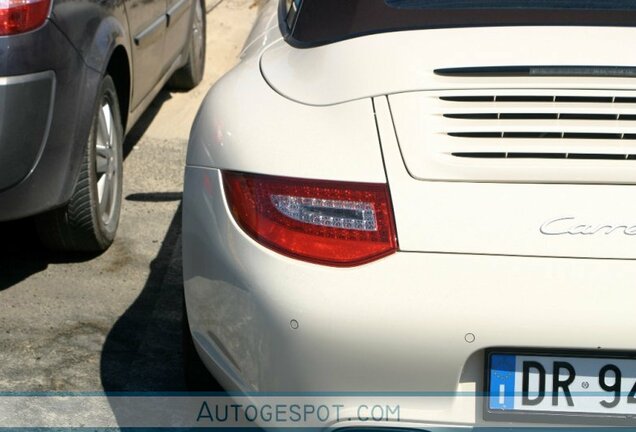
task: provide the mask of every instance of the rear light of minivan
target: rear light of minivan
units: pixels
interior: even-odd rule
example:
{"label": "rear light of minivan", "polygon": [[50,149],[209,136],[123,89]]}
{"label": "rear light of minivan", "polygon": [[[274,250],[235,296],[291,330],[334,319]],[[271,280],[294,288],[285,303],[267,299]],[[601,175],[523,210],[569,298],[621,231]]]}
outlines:
{"label": "rear light of minivan", "polygon": [[387,184],[354,183],[313,180],[224,172],[223,176],[226,196],[230,210],[239,226],[254,239],[264,246],[291,257],[319,264],[343,267],[349,267],[364,264],[389,255],[398,249],[393,214]]}
{"label": "rear light of minivan", "polygon": [[50,5],[50,0],[0,0],[0,36],[14,35],[36,29],[42,25],[48,17]]}

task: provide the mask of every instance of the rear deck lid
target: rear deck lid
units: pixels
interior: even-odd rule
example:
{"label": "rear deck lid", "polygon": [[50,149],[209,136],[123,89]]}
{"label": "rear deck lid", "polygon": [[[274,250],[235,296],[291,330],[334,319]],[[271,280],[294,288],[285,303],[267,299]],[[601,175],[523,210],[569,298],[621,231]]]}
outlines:
{"label": "rear deck lid", "polygon": [[593,27],[512,27],[504,28],[469,28],[407,31],[362,37],[312,49],[295,49],[282,42],[273,46],[262,55],[262,74],[277,92],[297,102],[312,105],[330,105],[361,98],[373,97],[395,213],[399,244],[402,251],[618,259],[636,259],[636,72],[636,53],[626,41],[636,40],[636,29]]}

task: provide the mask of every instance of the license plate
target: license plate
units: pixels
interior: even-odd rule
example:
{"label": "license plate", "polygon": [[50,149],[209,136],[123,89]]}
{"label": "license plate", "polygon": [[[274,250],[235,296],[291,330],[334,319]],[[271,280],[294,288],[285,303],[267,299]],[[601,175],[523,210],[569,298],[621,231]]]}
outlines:
{"label": "license plate", "polygon": [[626,358],[610,358],[577,356],[528,355],[501,353],[490,353],[487,373],[489,386],[487,392],[489,413],[534,413],[574,415],[578,414],[606,416],[623,416],[636,415],[636,359]]}

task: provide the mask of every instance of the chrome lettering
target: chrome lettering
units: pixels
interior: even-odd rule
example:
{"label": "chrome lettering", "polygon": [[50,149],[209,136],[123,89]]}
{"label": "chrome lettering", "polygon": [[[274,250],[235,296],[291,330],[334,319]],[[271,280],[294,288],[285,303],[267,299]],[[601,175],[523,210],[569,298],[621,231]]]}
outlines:
{"label": "chrome lettering", "polygon": [[610,235],[616,233],[621,233],[628,236],[636,236],[636,225],[591,225],[578,223],[574,217],[562,217],[549,220],[540,226],[540,232],[544,235],[554,236],[567,235],[581,235],[588,236],[598,234]]}

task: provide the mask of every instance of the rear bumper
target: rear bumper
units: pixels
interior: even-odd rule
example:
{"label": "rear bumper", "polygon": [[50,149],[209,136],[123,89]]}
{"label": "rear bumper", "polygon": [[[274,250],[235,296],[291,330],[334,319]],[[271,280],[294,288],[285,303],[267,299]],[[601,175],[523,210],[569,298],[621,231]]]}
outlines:
{"label": "rear bumper", "polygon": [[246,392],[390,392],[445,393],[445,397],[431,397],[423,407],[420,403],[402,408],[402,421],[429,424],[496,426],[502,424],[484,420],[482,399],[468,396],[484,391],[485,350],[496,347],[587,350],[636,350],[633,334],[636,322],[633,306],[636,302],[636,262],[627,260],[603,260],[423,253],[399,253],[367,265],[348,269],[335,269],[292,260],[257,245],[237,227],[226,207],[218,170],[187,167],[184,195],[183,252],[186,301],[193,336],[204,361],[225,387]]}

